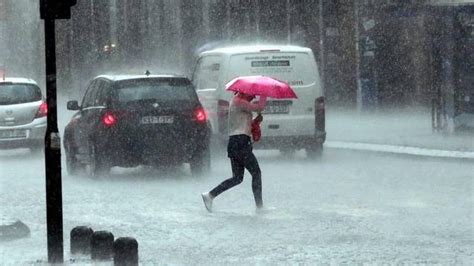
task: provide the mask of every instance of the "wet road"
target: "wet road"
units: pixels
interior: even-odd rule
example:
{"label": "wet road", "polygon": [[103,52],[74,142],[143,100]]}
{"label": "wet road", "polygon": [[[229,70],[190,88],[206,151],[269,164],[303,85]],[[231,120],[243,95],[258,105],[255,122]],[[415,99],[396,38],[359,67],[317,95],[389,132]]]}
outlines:
{"label": "wet road", "polygon": [[[230,175],[230,166],[225,158],[214,158],[212,173],[206,178],[192,178],[187,167],[155,169],[142,167],[130,169],[114,168],[110,177],[93,180],[89,178],[63,175],[64,231],[65,260],[70,264],[90,264],[88,257],[72,257],[69,253],[69,232],[74,226],[87,225],[96,230],[108,230],[117,237],[126,236],[135,237],[139,243],[140,263],[144,265],[167,264],[180,265],[203,264],[221,265],[226,264],[305,264],[324,263],[347,264],[361,263],[454,264],[458,265],[474,263],[474,228],[473,161],[437,159],[331,149],[327,149],[321,161],[312,161],[305,158],[303,153],[297,153],[291,158],[272,151],[256,151],[262,169],[264,201],[267,209],[264,213],[256,213],[251,192],[251,180],[246,172],[245,182],[215,199],[213,213],[207,213],[199,194],[211,188]],[[32,156],[25,150],[0,151],[1,215],[20,219],[30,227],[32,237],[0,243],[1,265],[37,264],[47,259],[46,236],[44,163],[41,155]]]}

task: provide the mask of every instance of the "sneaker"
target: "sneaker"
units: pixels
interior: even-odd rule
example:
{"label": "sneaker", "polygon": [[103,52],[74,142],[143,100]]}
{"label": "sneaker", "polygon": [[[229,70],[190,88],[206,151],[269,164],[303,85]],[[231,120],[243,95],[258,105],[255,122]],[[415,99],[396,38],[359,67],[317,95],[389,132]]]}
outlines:
{"label": "sneaker", "polygon": [[204,204],[206,208],[209,212],[212,212],[212,205],[213,197],[209,194],[211,193],[207,192],[201,194]]}

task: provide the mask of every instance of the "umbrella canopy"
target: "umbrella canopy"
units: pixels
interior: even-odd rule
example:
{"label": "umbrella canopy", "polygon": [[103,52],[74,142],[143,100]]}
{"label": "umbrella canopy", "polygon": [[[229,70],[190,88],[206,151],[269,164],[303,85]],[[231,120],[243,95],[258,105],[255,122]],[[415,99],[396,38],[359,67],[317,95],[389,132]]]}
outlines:
{"label": "umbrella canopy", "polygon": [[244,93],[250,95],[256,95],[282,99],[283,98],[297,98],[295,93],[288,83],[266,76],[242,76],[236,78],[232,80],[226,84],[226,90],[235,92],[239,92]]}

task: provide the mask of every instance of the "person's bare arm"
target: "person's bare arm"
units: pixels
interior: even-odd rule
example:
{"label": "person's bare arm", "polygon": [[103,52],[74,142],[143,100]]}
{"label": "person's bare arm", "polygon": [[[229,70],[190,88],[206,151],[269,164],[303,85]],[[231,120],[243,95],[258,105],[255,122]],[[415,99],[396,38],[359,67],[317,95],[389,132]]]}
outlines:
{"label": "person's bare arm", "polygon": [[258,103],[255,103],[249,102],[245,100],[239,99],[237,103],[239,107],[245,110],[251,111],[254,112],[259,112],[263,111],[264,108],[266,103],[267,97],[265,96],[259,96],[259,100]]}

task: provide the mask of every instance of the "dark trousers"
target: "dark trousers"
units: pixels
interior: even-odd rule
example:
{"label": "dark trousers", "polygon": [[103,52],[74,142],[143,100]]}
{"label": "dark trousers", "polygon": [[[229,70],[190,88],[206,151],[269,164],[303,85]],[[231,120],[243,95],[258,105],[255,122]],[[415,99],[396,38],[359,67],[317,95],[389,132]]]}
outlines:
{"label": "dark trousers", "polygon": [[232,169],[233,177],[230,178],[224,181],[212,190],[209,192],[214,198],[223,192],[243,182],[245,168],[248,170],[252,177],[252,189],[255,201],[257,207],[262,207],[263,203],[262,196],[262,190],[261,171],[257,160],[252,151],[252,145],[250,137],[243,135],[238,135],[229,137],[228,152],[228,156],[230,159]]}

